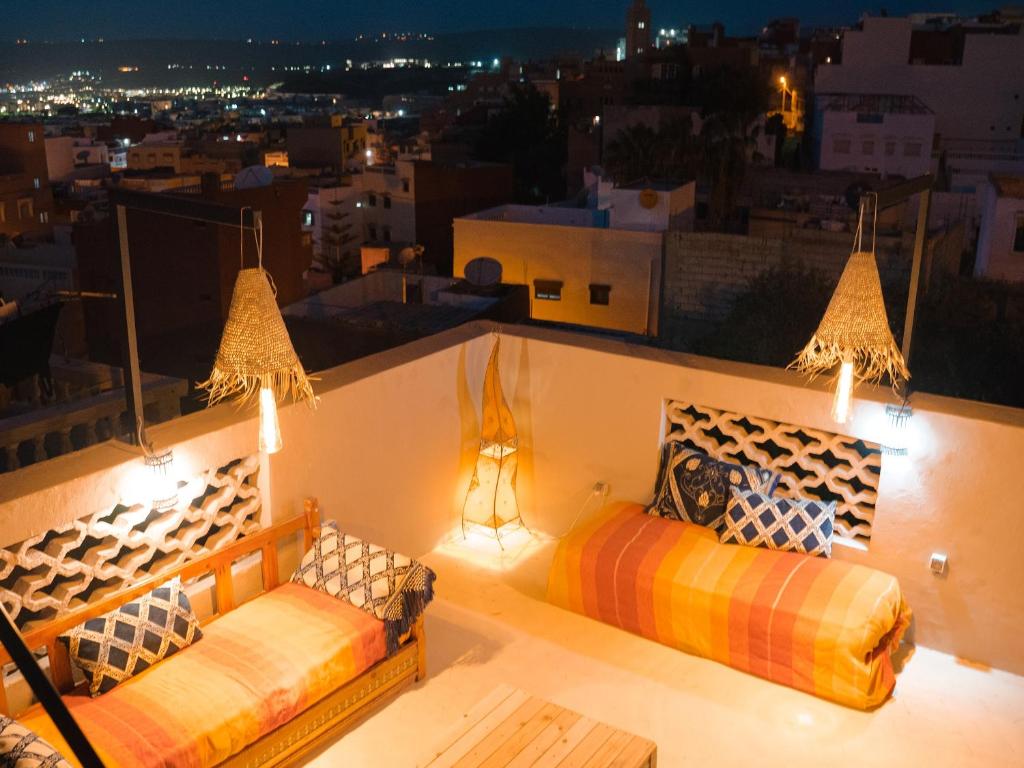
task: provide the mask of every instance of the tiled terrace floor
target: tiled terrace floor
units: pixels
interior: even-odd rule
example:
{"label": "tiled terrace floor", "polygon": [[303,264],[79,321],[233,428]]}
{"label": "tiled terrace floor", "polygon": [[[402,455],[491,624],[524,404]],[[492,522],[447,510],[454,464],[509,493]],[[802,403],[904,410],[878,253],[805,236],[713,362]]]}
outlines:
{"label": "tiled terrace floor", "polygon": [[485,569],[439,550],[424,559],[438,573],[438,596],[427,617],[429,677],[334,744],[311,763],[318,768],[341,766],[412,768],[423,763],[464,712],[496,686],[505,682],[623,729],[651,738],[659,745],[659,766],[806,766],[836,768],[855,766],[999,767],[1024,766],[1024,677],[968,666],[947,655],[918,648],[899,677],[895,697],[872,714],[851,710],[659,645],[544,603],[543,587],[552,550],[548,544],[510,572]]}

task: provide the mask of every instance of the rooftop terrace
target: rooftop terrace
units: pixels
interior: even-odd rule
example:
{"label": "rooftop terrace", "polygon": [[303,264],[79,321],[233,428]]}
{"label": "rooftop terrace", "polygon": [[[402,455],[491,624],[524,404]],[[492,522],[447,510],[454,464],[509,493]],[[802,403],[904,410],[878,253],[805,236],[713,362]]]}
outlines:
{"label": "rooftop terrace", "polygon": [[[893,699],[873,712],[858,712],[668,648],[545,603],[543,586],[556,538],[594,516],[593,485],[606,482],[614,499],[650,501],[668,401],[681,401],[817,430],[834,431],[827,382],[808,383],[792,372],[674,353],[586,335],[522,326],[502,328],[501,361],[504,390],[520,431],[518,503],[535,537],[507,552],[467,547],[455,533],[478,446],[483,375],[496,327],[482,320],[323,372],[316,386],[320,407],[286,406],[279,411],[285,449],[272,456],[256,453],[257,414],[224,405],[152,427],[150,436],[160,447],[173,447],[177,478],[194,484],[208,471],[242,459],[253,467],[262,502],[257,520],[264,525],[296,515],[306,496],[318,496],[325,515],[356,535],[422,558],[437,571],[437,604],[427,614],[429,676],[310,763],[409,767],[432,757],[433,742],[468,708],[499,683],[508,683],[657,741],[661,766],[749,765],[754,738],[760,765],[1014,765],[1023,762],[1024,654],[1019,639],[1024,620],[1024,565],[1018,554],[1022,523],[1006,469],[1024,450],[1024,412],[916,393],[908,456],[883,456],[869,535],[842,540],[832,557],[877,568],[896,576],[914,613],[913,654],[905,654]],[[131,449],[110,441],[6,475],[0,487],[0,540],[7,563],[26,540],[138,497],[141,457]],[[846,435],[872,442],[884,441],[889,390],[860,387]],[[935,576],[927,564],[936,551],[948,554],[947,575]]]}

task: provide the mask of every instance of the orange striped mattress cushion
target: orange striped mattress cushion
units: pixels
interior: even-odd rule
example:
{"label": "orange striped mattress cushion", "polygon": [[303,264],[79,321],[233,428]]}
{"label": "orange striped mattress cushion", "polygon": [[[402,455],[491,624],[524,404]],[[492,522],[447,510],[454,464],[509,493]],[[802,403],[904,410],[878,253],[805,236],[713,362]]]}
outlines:
{"label": "orange striped mattress cushion", "polygon": [[911,617],[896,578],[882,572],[851,563],[744,546],[720,544],[715,533],[707,528],[648,515],[639,504],[615,504],[561,541],[549,573],[548,598],[552,603],[682,650],[852,707],[867,709],[884,702],[896,684],[890,653],[897,647]]}
{"label": "orange striped mattress cushion", "polygon": [[[354,606],[301,584],[289,583],[253,599],[205,626],[202,640],[94,700],[86,692],[65,695],[65,702],[108,768],[116,766],[177,768],[213,766],[259,739],[386,656],[383,622]],[[71,758],[72,754],[45,713],[37,706],[18,719]]]}

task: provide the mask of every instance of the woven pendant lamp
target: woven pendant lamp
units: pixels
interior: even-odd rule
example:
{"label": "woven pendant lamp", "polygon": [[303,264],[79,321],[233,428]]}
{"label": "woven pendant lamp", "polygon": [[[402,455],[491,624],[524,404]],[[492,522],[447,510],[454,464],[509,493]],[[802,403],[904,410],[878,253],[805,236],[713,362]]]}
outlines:
{"label": "woven pendant lamp", "polygon": [[873,231],[871,251],[862,250],[862,236],[864,207],[862,203],[853,249],[821,322],[815,333],[790,367],[814,377],[839,366],[832,414],[838,423],[845,423],[850,415],[853,389],[858,381],[878,382],[887,374],[894,388],[910,376],[906,363],[889,327],[875,255]]}
{"label": "woven pendant lamp", "polygon": [[517,522],[524,527],[516,498],[516,486],[519,442],[515,422],[502,390],[498,361],[500,349],[500,336],[497,336],[485,372],[482,402],[481,438],[474,471],[463,507],[462,522],[464,535],[468,526],[477,526],[490,530],[501,546],[502,530]]}
{"label": "woven pendant lamp", "polygon": [[234,287],[228,316],[213,369],[208,379],[197,386],[208,391],[208,405],[212,406],[225,399],[235,399],[241,406],[258,400],[260,408],[260,449],[272,454],[281,449],[281,441],[276,410],[276,403],[290,395],[293,401],[304,400],[313,408],[317,404],[311,383],[294,349],[276,301],[276,292],[269,274],[262,267],[262,227],[256,233],[259,267],[240,269]]}

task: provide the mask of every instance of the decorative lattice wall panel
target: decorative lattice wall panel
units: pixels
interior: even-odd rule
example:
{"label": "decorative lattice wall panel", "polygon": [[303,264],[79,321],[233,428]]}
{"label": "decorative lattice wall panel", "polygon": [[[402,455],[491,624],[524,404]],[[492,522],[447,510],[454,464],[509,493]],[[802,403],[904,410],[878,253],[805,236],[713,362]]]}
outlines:
{"label": "decorative lattice wall panel", "polygon": [[184,488],[191,501],[180,494],[179,504],[171,510],[156,511],[139,504],[129,507],[122,505],[82,518],[0,550],[0,601],[22,630],[51,619],[88,600],[216,550],[258,529],[261,500],[257,484],[258,456],[249,456],[217,469],[208,470]]}
{"label": "decorative lattice wall panel", "polygon": [[777,495],[837,501],[836,534],[844,537],[866,540],[870,538],[877,498],[881,464],[881,450],[878,444],[842,435],[677,401],[668,401],[667,406],[667,441],[679,442],[719,458],[745,464],[768,467],[782,474]]}

